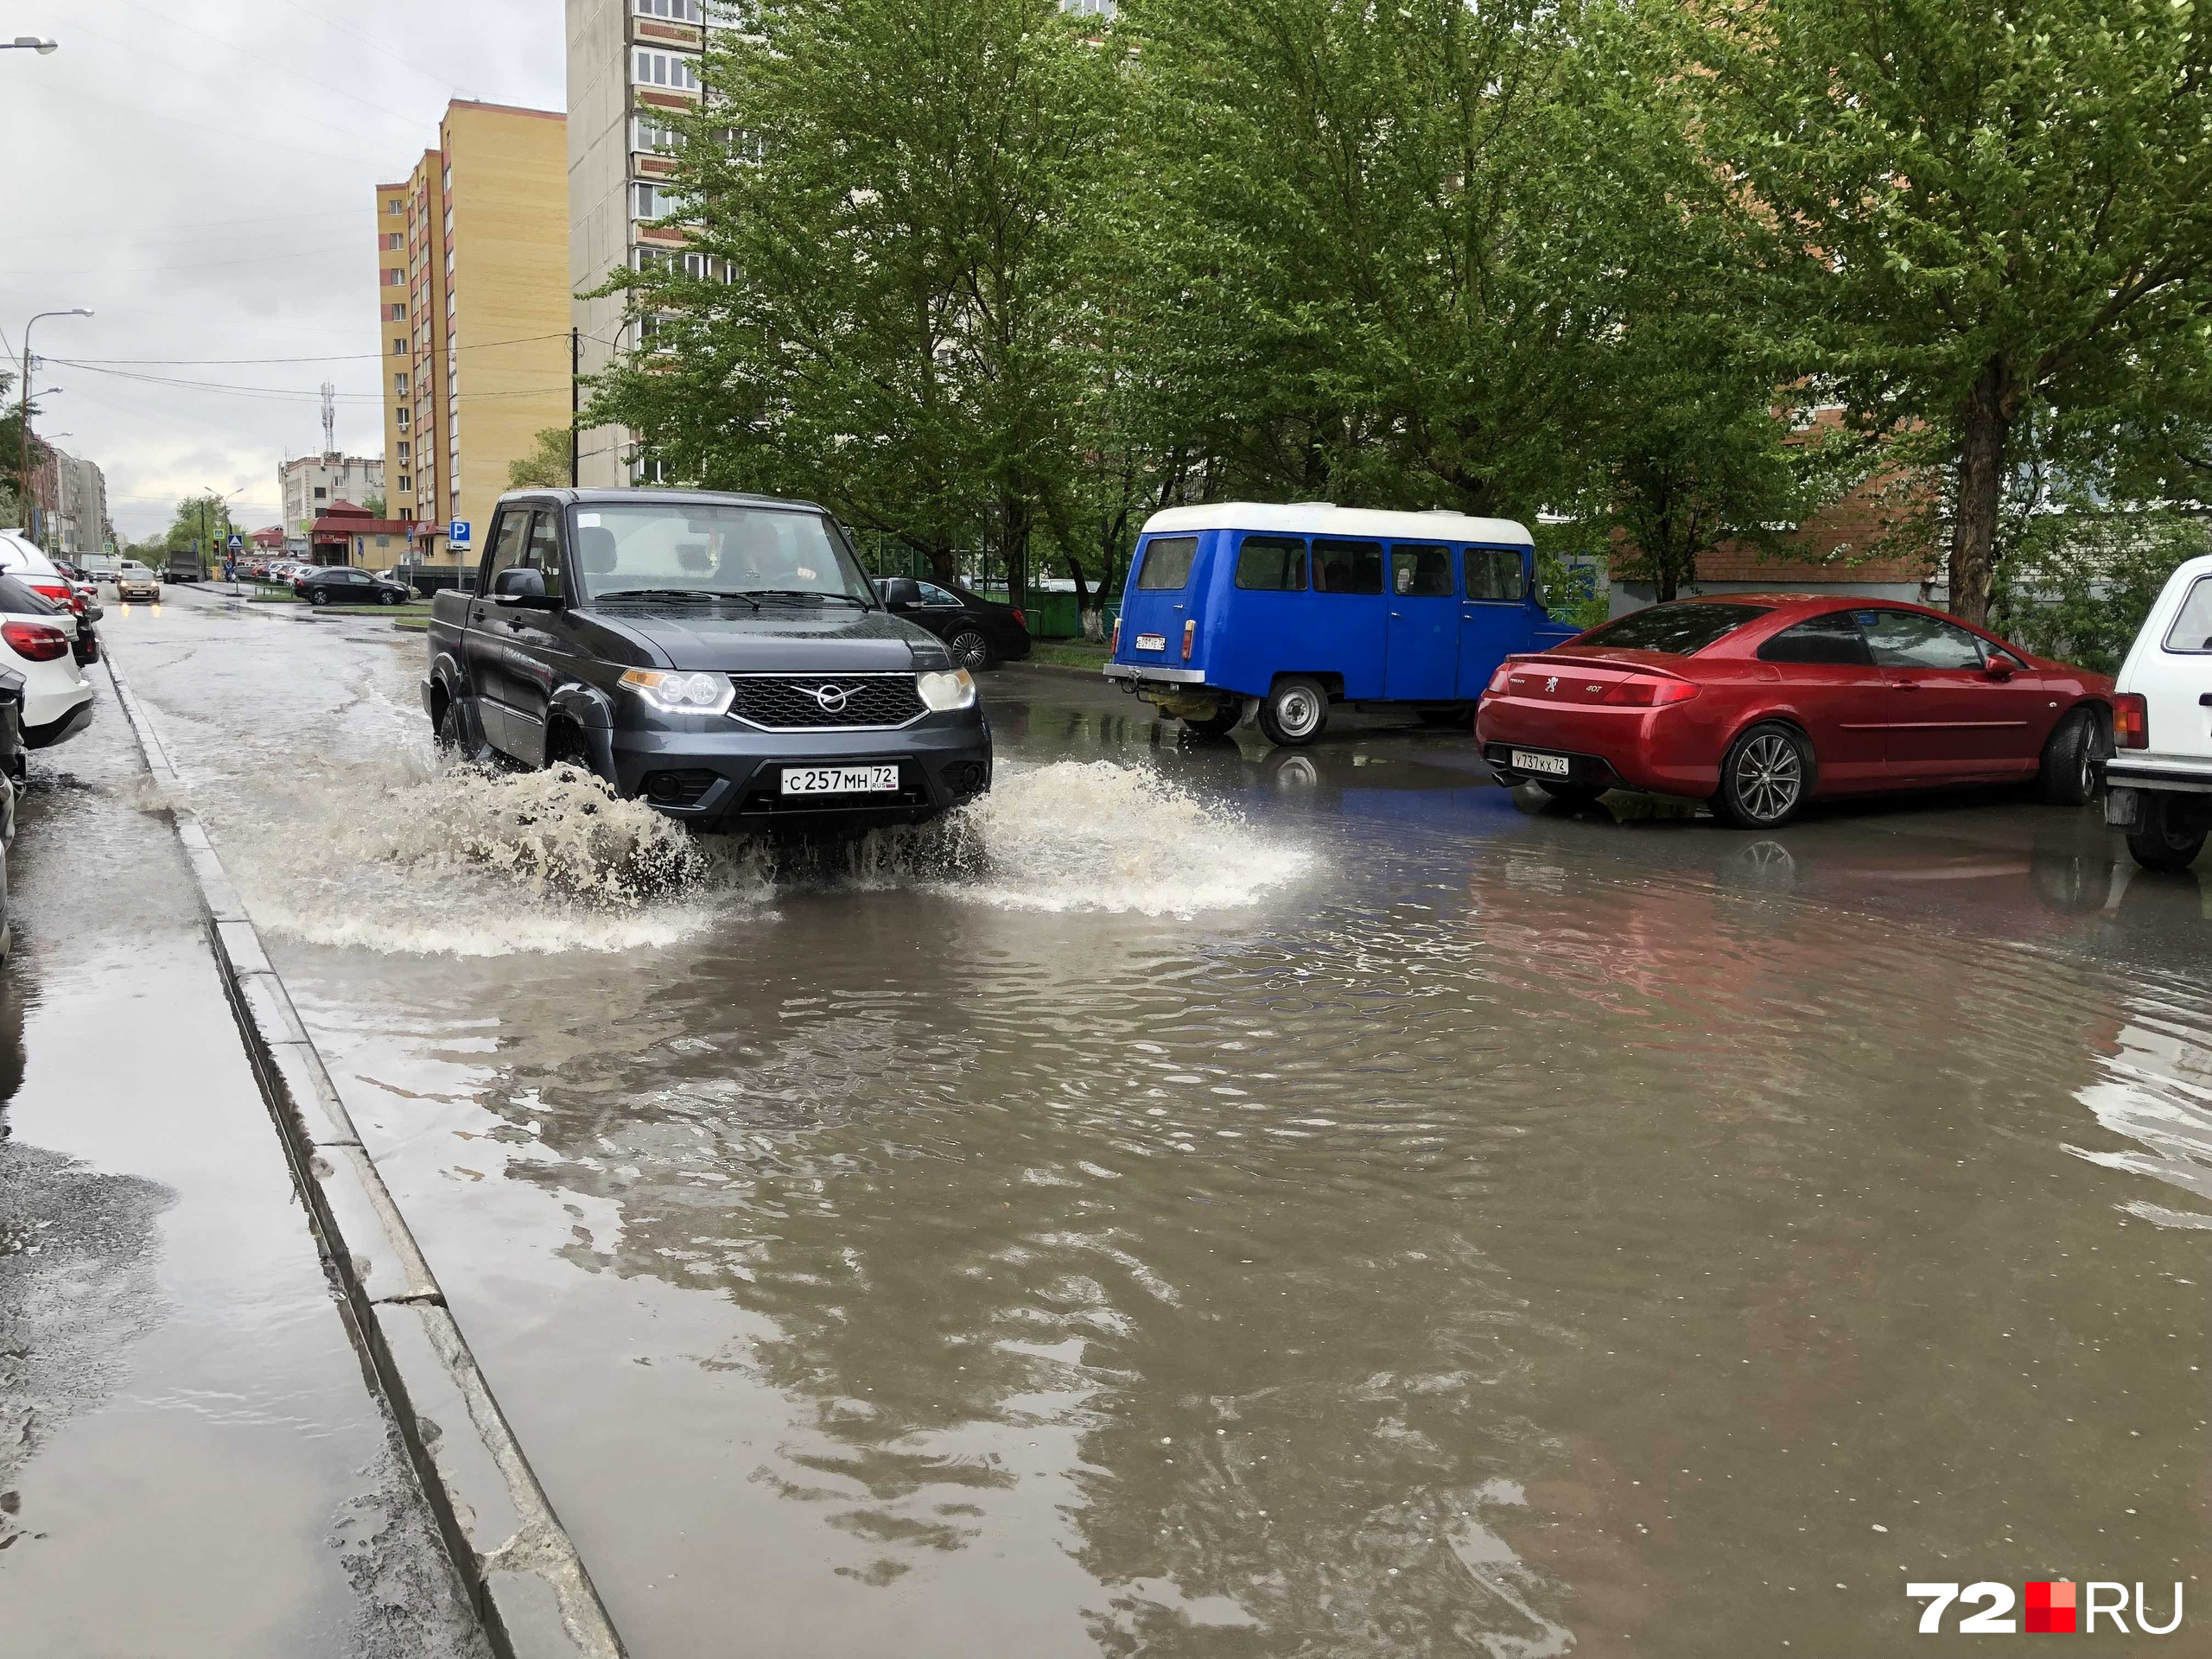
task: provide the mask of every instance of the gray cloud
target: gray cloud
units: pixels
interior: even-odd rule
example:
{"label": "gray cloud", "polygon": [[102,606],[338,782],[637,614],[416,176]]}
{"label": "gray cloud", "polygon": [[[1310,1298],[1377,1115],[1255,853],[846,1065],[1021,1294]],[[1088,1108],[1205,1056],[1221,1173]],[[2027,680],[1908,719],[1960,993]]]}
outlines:
{"label": "gray cloud", "polygon": [[47,397],[37,429],[105,469],[118,529],[136,537],[165,526],[181,494],[243,485],[234,512],[249,524],[276,522],[278,460],[320,448],[320,384],[339,387],[338,442],[351,453],[381,453],[381,417],[373,186],[406,176],[454,96],[559,110],[564,102],[562,0],[49,0],[11,10],[9,34],[36,33],[61,41],[55,55],[0,52],[0,143],[12,159],[0,244],[0,338],[19,356],[25,318],[39,311],[88,305],[95,318],[41,321],[32,342],[48,363],[34,378]]}

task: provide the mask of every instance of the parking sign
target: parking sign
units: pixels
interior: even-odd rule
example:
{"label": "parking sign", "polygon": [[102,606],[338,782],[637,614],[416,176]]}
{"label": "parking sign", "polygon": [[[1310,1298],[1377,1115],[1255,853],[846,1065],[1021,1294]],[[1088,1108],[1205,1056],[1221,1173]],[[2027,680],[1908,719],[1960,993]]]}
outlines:
{"label": "parking sign", "polygon": [[471,521],[454,519],[449,524],[448,540],[455,548],[469,546],[471,540]]}

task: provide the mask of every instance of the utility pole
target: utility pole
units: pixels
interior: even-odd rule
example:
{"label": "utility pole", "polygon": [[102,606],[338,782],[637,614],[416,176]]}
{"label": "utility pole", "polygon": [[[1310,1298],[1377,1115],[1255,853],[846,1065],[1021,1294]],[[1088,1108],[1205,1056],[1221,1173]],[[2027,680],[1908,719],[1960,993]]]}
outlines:
{"label": "utility pole", "polygon": [[571,488],[580,487],[580,431],[577,424],[580,410],[581,330],[571,327]]}
{"label": "utility pole", "polygon": [[[20,489],[28,501],[31,492],[30,465],[31,441],[29,406],[32,359],[30,346],[32,329],[37,321],[48,316],[93,316],[93,312],[87,308],[35,313],[25,324],[22,381],[20,385],[19,423],[21,442],[18,478]],[[17,41],[19,46],[29,36]]]}

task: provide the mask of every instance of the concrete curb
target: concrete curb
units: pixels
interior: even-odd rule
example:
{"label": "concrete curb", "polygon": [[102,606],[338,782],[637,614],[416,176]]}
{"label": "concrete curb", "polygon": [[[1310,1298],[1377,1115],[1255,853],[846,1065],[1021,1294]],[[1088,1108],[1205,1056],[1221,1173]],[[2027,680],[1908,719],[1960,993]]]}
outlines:
{"label": "concrete curb", "polygon": [[[198,887],[213,945],[243,1038],[365,1367],[384,1393],[485,1630],[502,1659],[624,1659],[626,1651],[575,1548],[545,1496],[449,1310],[434,1274],[378,1173],[207,836],[189,809],[171,802],[175,833]],[[107,657],[107,671],[154,778],[168,785],[181,781],[171,758],[124,676]]]}

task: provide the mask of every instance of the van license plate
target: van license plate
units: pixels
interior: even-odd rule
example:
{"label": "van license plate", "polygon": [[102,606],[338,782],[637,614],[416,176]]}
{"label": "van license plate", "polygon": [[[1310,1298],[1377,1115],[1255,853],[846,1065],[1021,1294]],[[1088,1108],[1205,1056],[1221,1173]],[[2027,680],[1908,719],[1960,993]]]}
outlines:
{"label": "van license plate", "polygon": [[899,788],[899,767],[895,765],[853,766],[787,767],[781,773],[781,793],[785,796],[825,794],[897,792]]}
{"label": "van license plate", "polygon": [[1550,755],[1516,750],[1510,753],[1510,765],[1515,771],[1563,777],[1569,773],[1571,763],[1567,757]]}
{"label": "van license plate", "polygon": [[1136,648],[1141,651],[1164,652],[1166,645],[1166,635],[1155,633],[1144,633],[1137,636],[1135,643]]}

